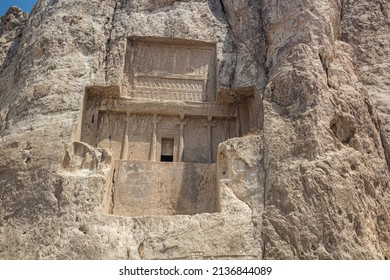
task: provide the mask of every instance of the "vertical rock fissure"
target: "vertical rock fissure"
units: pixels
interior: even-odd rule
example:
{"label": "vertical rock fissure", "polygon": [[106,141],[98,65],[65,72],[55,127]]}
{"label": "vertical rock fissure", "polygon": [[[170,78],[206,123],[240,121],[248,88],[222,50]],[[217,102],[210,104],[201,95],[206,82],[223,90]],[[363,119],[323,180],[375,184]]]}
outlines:
{"label": "vertical rock fissure", "polygon": [[[234,82],[236,78],[236,71],[238,60],[238,50],[236,42],[236,41],[237,40],[233,40],[232,45],[232,47],[234,55],[234,59],[232,72],[229,78],[229,88],[231,88],[234,86]],[[234,39],[235,36],[234,35],[232,26],[229,19],[229,15],[228,14],[225,6],[223,2],[223,0],[219,0],[224,17],[228,26],[228,33],[229,31],[231,35],[233,39]]]}
{"label": "vertical rock fissure", "polygon": [[117,0],[115,4],[115,5],[111,20],[107,25],[108,25],[109,34],[108,37],[106,44],[105,63],[105,81],[107,84],[108,80],[108,74],[109,64],[108,66],[110,51],[111,53],[112,36],[114,28],[115,16],[117,12],[120,0]]}
{"label": "vertical rock fissure", "polygon": [[269,79],[269,70],[266,66],[267,56],[269,43],[268,40],[266,33],[264,18],[264,12],[262,8],[260,7],[263,7],[263,0],[262,0],[260,4],[261,6],[257,9],[259,9],[259,14],[261,18],[261,31],[264,36],[263,38],[264,40],[264,48],[263,57],[264,59],[261,65],[264,71],[266,82],[265,84],[267,84]]}
{"label": "vertical rock fissure", "polygon": [[340,5],[340,20],[339,18],[340,22],[340,26],[343,19],[344,15],[345,1],[346,0],[341,0]]}
{"label": "vertical rock fissure", "polygon": [[[269,46],[265,25],[264,17],[265,11],[261,8],[259,8],[259,12],[261,17],[261,29],[264,35],[265,47],[264,56],[264,60],[262,66],[264,70],[264,74],[266,79],[265,85],[267,85],[269,81],[269,73],[270,69],[268,69],[267,64],[268,45]],[[261,149],[262,157],[263,161],[262,166],[264,174],[264,179],[262,183],[263,193],[263,204],[262,221],[266,220],[265,219],[265,212],[267,204],[267,190],[268,170],[265,166],[266,160],[266,155],[267,157],[265,145],[263,144]],[[266,259],[267,257],[265,238],[265,234],[262,228],[261,233],[262,253],[262,259]],[[262,136],[261,138],[264,143],[264,127],[261,131]],[[262,0],[260,5],[264,8],[264,1]],[[261,92],[261,97],[263,100],[264,93],[265,92]],[[263,110],[263,121],[265,121],[265,115]]]}
{"label": "vertical rock fissure", "polygon": [[111,204],[109,210],[109,214],[113,214],[115,207],[115,181],[116,169],[114,169],[113,172],[111,186]]}
{"label": "vertical rock fissure", "polygon": [[[262,218],[262,222],[266,220],[265,213],[266,213],[267,199],[266,200],[267,194],[267,188],[268,174],[268,170],[265,166],[266,162],[266,151],[265,153],[266,147],[267,146],[263,145],[262,153],[263,153],[262,157],[263,159],[263,163],[264,181],[262,182],[263,186],[263,205]],[[261,232],[262,252],[262,259],[266,259],[266,255],[267,255],[266,249],[265,234],[263,228],[262,228]],[[262,141],[264,138],[265,137],[262,137]]]}
{"label": "vertical rock fissure", "polygon": [[388,169],[390,172],[390,144],[387,140],[386,137],[381,128],[380,133],[380,135],[382,146],[384,150],[384,153]]}
{"label": "vertical rock fissure", "polygon": [[56,182],[54,187],[55,187],[54,195],[57,200],[57,216],[60,216],[61,206],[61,199],[63,190],[63,186],[61,181],[57,182]]}

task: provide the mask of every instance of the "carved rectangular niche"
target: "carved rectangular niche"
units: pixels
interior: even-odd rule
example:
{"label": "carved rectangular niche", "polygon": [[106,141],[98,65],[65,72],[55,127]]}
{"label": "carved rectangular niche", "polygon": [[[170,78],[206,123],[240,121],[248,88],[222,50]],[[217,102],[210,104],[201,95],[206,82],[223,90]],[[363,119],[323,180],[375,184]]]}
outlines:
{"label": "carved rectangular niche", "polygon": [[168,100],[197,102],[208,101],[215,101],[216,81],[215,69],[216,67],[216,48],[214,44],[195,41],[166,39],[146,38],[129,38],[127,42],[123,84],[124,92],[124,96],[129,98],[153,100]]}
{"label": "carved rectangular niche", "polygon": [[117,163],[117,172],[115,190],[113,193],[113,201],[112,214],[124,216],[165,215],[191,215],[201,213],[212,213],[220,211],[219,191],[216,179],[216,164],[199,164],[174,162],[169,164],[162,162],[132,161],[121,161]]}

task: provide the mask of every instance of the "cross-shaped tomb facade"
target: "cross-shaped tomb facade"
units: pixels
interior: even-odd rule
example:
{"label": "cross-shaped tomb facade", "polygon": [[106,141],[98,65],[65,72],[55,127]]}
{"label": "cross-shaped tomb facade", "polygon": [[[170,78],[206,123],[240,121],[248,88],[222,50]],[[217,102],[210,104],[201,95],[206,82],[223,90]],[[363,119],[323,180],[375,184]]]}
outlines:
{"label": "cross-shaped tomb facade", "polygon": [[217,72],[216,45],[212,43],[167,39],[145,38],[128,38],[121,86],[113,87],[104,87],[92,86],[86,88],[81,127],[80,142],[107,151],[111,154],[113,170],[113,182],[110,187],[107,210],[110,214],[128,216],[190,214],[218,212],[220,207],[216,165],[219,144],[230,138],[242,136],[254,128],[258,127],[256,91],[252,88],[243,89],[239,99],[233,97],[230,90],[218,90]]}

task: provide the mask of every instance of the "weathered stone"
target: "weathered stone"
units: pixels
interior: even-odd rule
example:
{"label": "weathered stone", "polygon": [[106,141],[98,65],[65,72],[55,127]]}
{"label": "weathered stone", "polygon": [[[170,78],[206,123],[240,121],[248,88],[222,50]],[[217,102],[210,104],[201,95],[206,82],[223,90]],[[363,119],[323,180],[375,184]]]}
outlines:
{"label": "weathered stone", "polygon": [[389,70],[389,5],[385,0],[363,1],[316,0],[312,2],[264,0],[114,1],[38,1],[29,18],[18,9],[12,8],[0,22],[0,258],[17,259],[384,259],[390,258],[389,197],[389,168],[390,150],[388,80]]}
{"label": "weathered stone", "polygon": [[[29,14],[23,12],[21,9],[13,5],[7,12],[6,14],[0,17],[0,66],[2,66],[0,69],[7,66],[2,64],[9,63],[15,53],[16,53],[20,38],[22,34],[22,31],[26,23]],[[8,57],[8,61],[4,60]]]}

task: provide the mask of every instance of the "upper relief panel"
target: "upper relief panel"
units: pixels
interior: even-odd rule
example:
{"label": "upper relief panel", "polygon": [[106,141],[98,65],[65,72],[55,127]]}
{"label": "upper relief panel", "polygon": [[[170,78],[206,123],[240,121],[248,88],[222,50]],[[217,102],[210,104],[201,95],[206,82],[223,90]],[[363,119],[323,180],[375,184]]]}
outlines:
{"label": "upper relief panel", "polygon": [[216,83],[216,49],[215,44],[198,42],[198,41],[147,38],[129,38],[127,42],[125,61],[123,85],[123,90],[124,96],[137,99],[158,100],[166,100],[200,102],[205,101],[215,101]]}
{"label": "upper relief panel", "polygon": [[[137,1],[123,0],[117,2],[107,52],[106,79],[106,85],[123,85],[124,78],[123,73],[129,73],[129,68],[124,71],[123,67],[129,67],[128,55],[129,51],[135,51],[130,46],[128,38],[165,38],[175,44],[181,40],[186,41],[188,46],[193,46],[192,42],[206,42],[214,44],[215,52],[215,59],[210,59],[215,65],[215,92],[225,88],[232,89],[243,87],[255,86],[260,90],[265,87],[267,78],[263,67],[266,50],[264,33],[262,29],[261,6],[261,1],[238,1],[190,0],[182,1],[166,0],[143,0]],[[195,50],[193,55],[197,57],[205,56],[201,51]],[[179,50],[174,51],[179,56],[186,56]],[[196,82],[197,87],[200,88],[200,82]],[[198,88],[196,94],[199,101]],[[207,91],[211,90],[208,84]],[[170,99],[176,100],[175,96]]]}

